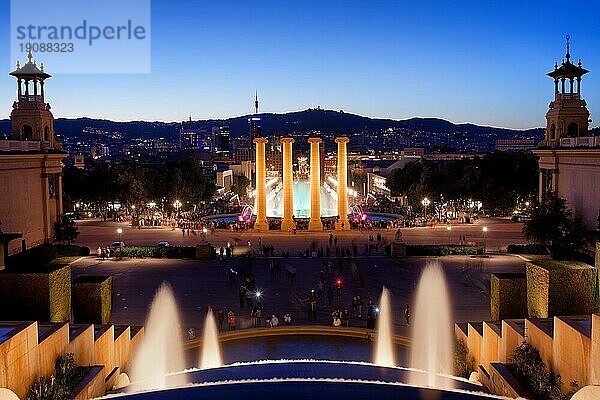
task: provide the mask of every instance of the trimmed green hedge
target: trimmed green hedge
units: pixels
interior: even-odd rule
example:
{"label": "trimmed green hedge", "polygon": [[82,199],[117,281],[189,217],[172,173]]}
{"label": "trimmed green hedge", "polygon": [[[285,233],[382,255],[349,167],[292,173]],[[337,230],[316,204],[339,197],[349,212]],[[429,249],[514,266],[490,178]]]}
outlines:
{"label": "trimmed green hedge", "polygon": [[42,271],[38,269],[34,272],[13,271],[7,270],[0,272],[0,320],[36,320],[42,322],[69,322],[71,313],[71,271],[69,265],[51,265],[43,267],[46,269]]}
{"label": "trimmed green hedge", "polygon": [[13,267],[21,270],[24,268],[28,269],[37,268],[41,265],[46,264],[57,258],[66,257],[87,256],[91,253],[89,247],[84,247],[73,245],[54,245],[46,244],[28,249],[24,252],[19,253],[9,257],[7,261],[7,268]]}
{"label": "trimmed green hedge", "polygon": [[457,376],[468,379],[471,373],[471,372],[475,370],[475,361],[473,357],[469,354],[468,346],[464,341],[460,339],[455,339],[454,366],[454,375]]}
{"label": "trimmed green hedge", "polygon": [[550,255],[547,246],[536,244],[524,244],[526,245],[518,244],[511,244],[507,246],[507,252],[510,254],[520,254],[543,255]]}
{"label": "trimmed green hedge", "polygon": [[527,300],[529,317],[545,318],[557,315],[567,315],[590,314],[598,311],[599,302],[598,295],[598,274],[596,269],[585,263],[568,261],[544,260],[526,263],[527,285]]}
{"label": "trimmed green hedge", "polygon": [[73,280],[72,287],[72,299],[74,320],[78,323],[85,323],[106,324],[110,321],[112,302],[112,277],[106,276],[85,275],[80,276]]}
{"label": "trimmed green hedge", "polygon": [[491,319],[496,322],[503,319],[522,318],[527,317],[527,288],[526,275],[523,273],[493,273],[490,279],[490,297]]}
{"label": "trimmed green hedge", "polygon": [[406,245],[406,256],[436,256],[459,255],[484,255],[484,246],[453,245]]}
{"label": "trimmed green hedge", "polygon": [[126,246],[122,248],[122,257],[141,258],[195,258],[196,254],[196,251],[195,247],[183,247],[171,246],[167,247],[135,246]]}

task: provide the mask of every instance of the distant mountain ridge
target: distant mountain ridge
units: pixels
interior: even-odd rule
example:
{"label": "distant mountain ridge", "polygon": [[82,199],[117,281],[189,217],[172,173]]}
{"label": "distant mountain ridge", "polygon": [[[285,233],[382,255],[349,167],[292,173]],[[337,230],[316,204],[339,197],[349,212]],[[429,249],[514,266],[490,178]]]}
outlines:
{"label": "distant mountain ridge", "polygon": [[[339,111],[320,109],[309,109],[301,111],[278,114],[272,113],[261,113],[263,134],[270,135],[277,133],[285,134],[302,132],[319,131],[326,133],[343,134],[350,134],[362,132],[374,133],[389,128],[403,128],[408,130],[435,133],[464,133],[472,135],[498,136],[498,138],[516,138],[529,137],[543,133],[543,128],[520,130],[476,125],[471,123],[455,124],[446,120],[435,118],[422,118],[416,117],[403,120],[372,118]],[[55,128],[58,133],[67,136],[80,136],[85,128],[99,129],[111,132],[122,132],[130,138],[155,138],[159,137],[174,138],[178,136],[182,123],[185,129],[210,129],[215,126],[224,125],[229,125],[232,136],[240,136],[248,133],[248,118],[252,115],[246,115],[225,119],[216,119],[176,122],[131,121],[125,122],[117,122],[103,119],[85,118],[69,119],[61,118],[55,119]],[[0,120],[0,133],[10,133],[10,120]]]}

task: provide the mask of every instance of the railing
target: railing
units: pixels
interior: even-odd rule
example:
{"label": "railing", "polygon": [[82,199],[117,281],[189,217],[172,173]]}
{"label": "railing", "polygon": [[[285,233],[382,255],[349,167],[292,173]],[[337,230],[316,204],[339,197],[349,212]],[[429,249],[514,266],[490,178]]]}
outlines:
{"label": "railing", "polygon": [[600,147],[600,136],[588,136],[586,137],[571,137],[556,139],[552,139],[548,142],[550,147],[565,147],[569,148],[576,147]]}
{"label": "railing", "polygon": [[19,97],[19,101],[22,102],[43,102],[43,97],[40,95],[22,95]]}
{"label": "railing", "polygon": [[8,140],[0,140],[0,151],[37,151],[41,150],[41,142],[37,141],[30,141]]}
{"label": "railing", "polygon": [[570,100],[574,99],[575,100],[579,100],[580,98],[580,94],[576,93],[558,93],[557,96],[557,100]]}

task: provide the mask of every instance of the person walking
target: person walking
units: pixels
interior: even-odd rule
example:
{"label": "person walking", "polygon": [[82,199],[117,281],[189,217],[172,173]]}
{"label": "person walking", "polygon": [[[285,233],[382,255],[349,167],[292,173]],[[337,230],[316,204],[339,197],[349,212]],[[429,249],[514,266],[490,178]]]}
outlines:
{"label": "person walking", "polygon": [[344,326],[348,327],[349,326],[350,312],[347,310],[349,309],[344,309],[344,310],[341,315],[341,321],[343,325]]}
{"label": "person walking", "polygon": [[238,294],[239,300],[240,309],[243,309],[244,307],[245,300],[246,294],[246,288],[242,285],[240,285]]}
{"label": "person walking", "polygon": [[404,314],[407,326],[408,325],[410,325],[410,311],[409,304],[406,304],[404,310]]}
{"label": "person walking", "polygon": [[228,327],[229,331],[235,330],[236,325],[236,321],[234,312],[231,310],[230,310],[227,315],[228,323]]}
{"label": "person walking", "polygon": [[369,300],[367,310],[367,329],[373,329],[375,328],[376,314],[376,308],[372,301],[373,300]]}
{"label": "person walking", "polygon": [[224,312],[223,308],[220,308],[217,312],[217,319],[219,323],[219,330],[221,331],[223,330],[224,316]]}

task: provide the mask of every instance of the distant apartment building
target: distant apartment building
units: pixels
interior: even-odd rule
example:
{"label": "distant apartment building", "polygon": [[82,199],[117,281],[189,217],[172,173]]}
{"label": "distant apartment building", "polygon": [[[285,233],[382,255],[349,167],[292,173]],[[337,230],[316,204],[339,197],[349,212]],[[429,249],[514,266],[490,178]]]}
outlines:
{"label": "distant apartment building", "polygon": [[229,156],[231,151],[230,144],[230,131],[229,126],[219,126],[212,128],[211,143],[211,151],[217,156]]}
{"label": "distant apartment building", "polygon": [[496,142],[495,150],[509,152],[527,151],[532,150],[535,146],[535,139],[498,139]]}

